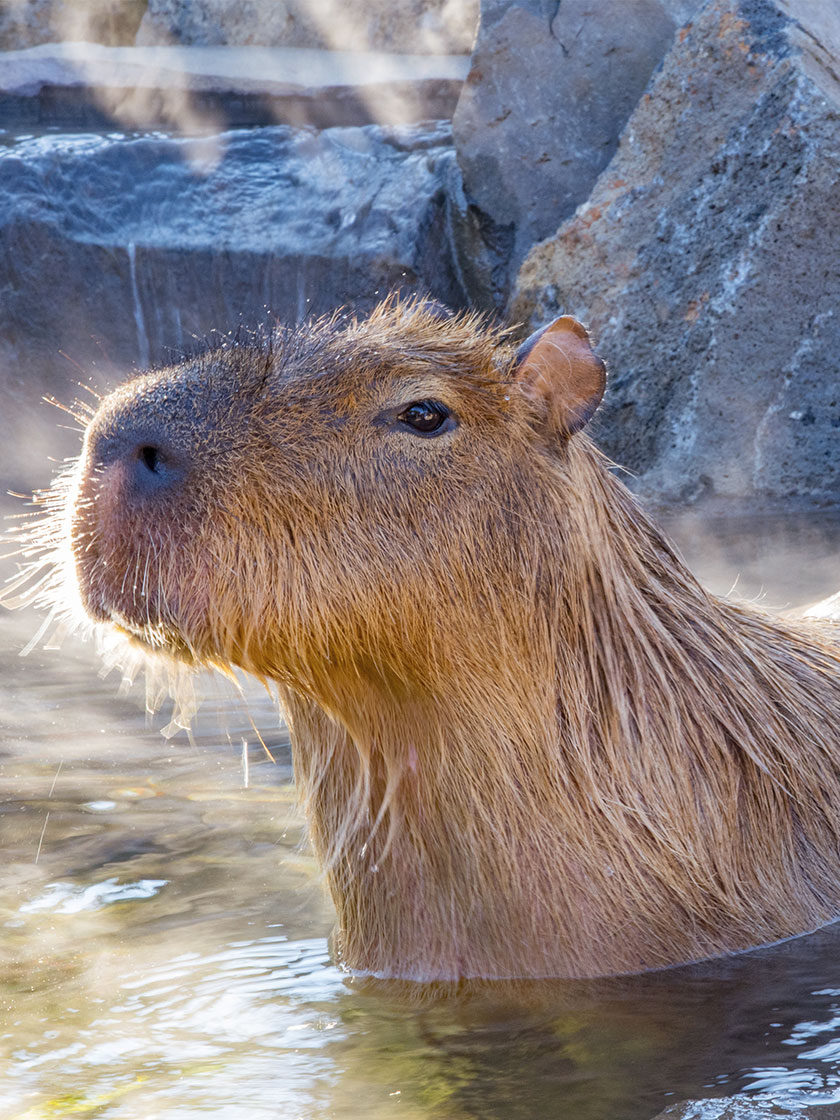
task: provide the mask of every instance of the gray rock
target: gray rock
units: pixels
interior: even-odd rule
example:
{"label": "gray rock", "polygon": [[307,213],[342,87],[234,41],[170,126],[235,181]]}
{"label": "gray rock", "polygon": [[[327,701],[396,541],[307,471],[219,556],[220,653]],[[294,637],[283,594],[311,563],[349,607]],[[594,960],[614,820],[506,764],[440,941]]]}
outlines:
{"label": "gray rock", "polygon": [[238,0],[108,0],[4,0],[0,5],[0,49],[13,50],[48,42],[71,41],[127,45],[253,45],[319,48],[334,50],[383,50],[404,53],[459,54],[471,51],[478,18],[478,0],[358,0]]}
{"label": "gray rock", "polygon": [[15,49],[49,41],[52,31],[53,0],[11,0],[0,8],[0,49],[4,50]]}
{"label": "gray rock", "polygon": [[243,125],[283,123],[319,127],[376,124],[404,124],[451,118],[469,63],[468,56],[432,56],[269,47],[135,46],[107,46],[96,43],[62,42],[6,52],[0,70],[0,120],[10,130],[60,127],[66,130],[128,128],[134,130],[162,129],[187,133],[211,133]]}
{"label": "gray rock", "polygon": [[138,34],[137,44],[178,43],[213,45],[272,45],[339,50],[383,50],[407,53],[459,54],[471,51],[478,17],[478,0],[352,0],[257,0],[150,0]]}
{"label": "gray rock", "polygon": [[0,375],[5,401],[0,416],[0,480],[19,488],[26,485],[27,466],[20,451],[10,449],[10,434],[41,422],[54,432],[56,418],[38,402],[46,391],[67,402],[79,394],[76,383],[90,374],[100,387],[135,367],[171,359],[212,333],[264,322],[272,315],[287,323],[341,306],[367,310],[392,288],[428,292],[448,305],[463,306],[464,296],[451,263],[443,182],[454,157],[449,126],[441,123],[420,128],[386,129],[374,126],[317,132],[279,127],[229,133],[210,144],[156,136],[45,135],[0,147]]}
{"label": "gray rock", "polygon": [[840,210],[836,186],[840,177],[840,86],[836,74],[840,32],[837,8],[801,0],[713,0],[676,42],[629,122],[616,155],[587,200],[553,237],[534,249],[522,267],[512,305],[513,316],[535,326],[562,310],[589,322],[612,371],[607,399],[595,431],[608,453],[635,472],[640,492],[664,502],[686,502],[706,495],[726,502],[832,504],[840,501]]}
{"label": "gray rock", "polygon": [[0,50],[13,50],[61,40],[98,42],[108,44],[132,44],[146,10],[147,0],[65,0],[4,0],[0,5]]}
{"label": "gray rock", "polygon": [[[498,258],[497,278],[501,283],[489,292],[475,292],[480,302],[502,304],[506,296],[506,268],[518,266],[530,247],[553,232],[586,196],[614,153],[622,130],[679,26],[700,0],[561,0],[483,0],[480,26],[469,74],[452,124],[466,201],[476,210],[471,219],[485,228],[491,256]],[[492,244],[501,238],[502,250]]]}

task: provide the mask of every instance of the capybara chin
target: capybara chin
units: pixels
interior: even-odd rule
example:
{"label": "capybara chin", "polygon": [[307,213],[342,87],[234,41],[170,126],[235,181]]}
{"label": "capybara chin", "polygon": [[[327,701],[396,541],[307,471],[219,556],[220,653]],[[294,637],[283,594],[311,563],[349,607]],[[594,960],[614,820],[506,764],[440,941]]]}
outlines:
{"label": "capybara chin", "polygon": [[364,321],[334,319],[275,334],[258,345],[231,345],[138,378],[104,399],[90,422],[78,466],[52,496],[55,508],[41,537],[48,567],[61,552],[87,614],[149,648],[200,665],[242,668],[277,685],[291,730],[296,770],[313,838],[337,909],[339,952],[347,967],[389,977],[440,979],[602,975],[655,968],[737,951],[812,929],[840,914],[840,729],[840,652],[814,628],[796,628],[704,592],[582,432],[604,391],[604,370],[580,324],[562,317],[518,348],[474,316],[449,316],[430,304],[389,300]]}

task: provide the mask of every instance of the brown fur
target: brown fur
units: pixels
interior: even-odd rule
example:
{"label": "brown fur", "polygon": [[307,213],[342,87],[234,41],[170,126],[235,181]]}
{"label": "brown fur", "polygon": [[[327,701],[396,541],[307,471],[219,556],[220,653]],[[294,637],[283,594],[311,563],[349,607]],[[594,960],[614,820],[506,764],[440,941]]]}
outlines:
{"label": "brown fur", "polygon": [[[77,580],[86,611],[143,644],[201,665],[238,666],[277,684],[293,737],[297,781],[338,913],[340,953],[347,966],[377,974],[415,978],[586,976],[647,969],[744,949],[814,928],[840,913],[839,764],[840,651],[812,627],[786,625],[703,591],[584,434],[571,434],[590,412],[575,351],[565,389],[538,392],[505,337],[469,316],[446,319],[423,305],[391,300],[364,322],[324,322],[276,337],[272,346],[233,346],[132,382],[104,401],[89,427],[81,463],[51,497],[56,507],[29,547],[43,551],[47,582],[31,596],[62,603]],[[144,424],[165,435],[188,473],[164,501],[131,494],[124,458],[107,466],[103,446],[126,428],[142,442]],[[423,440],[384,419],[413,400],[447,402],[461,423],[449,436]]]}

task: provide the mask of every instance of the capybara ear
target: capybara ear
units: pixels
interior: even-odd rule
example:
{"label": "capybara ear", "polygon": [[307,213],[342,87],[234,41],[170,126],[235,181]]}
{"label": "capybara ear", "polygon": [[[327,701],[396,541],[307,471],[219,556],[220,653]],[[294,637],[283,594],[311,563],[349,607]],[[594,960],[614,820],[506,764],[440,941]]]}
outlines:
{"label": "capybara ear", "polygon": [[544,409],[548,423],[559,433],[571,434],[583,428],[593,416],[604,394],[606,383],[605,363],[593,352],[586,329],[573,317],[563,316],[531,335],[519,348],[515,372],[516,381],[524,394]]}

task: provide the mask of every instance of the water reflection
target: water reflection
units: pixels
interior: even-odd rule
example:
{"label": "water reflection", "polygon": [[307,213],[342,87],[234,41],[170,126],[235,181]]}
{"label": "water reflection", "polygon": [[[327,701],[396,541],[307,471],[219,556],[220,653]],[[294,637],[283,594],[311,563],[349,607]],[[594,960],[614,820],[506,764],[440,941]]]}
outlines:
{"label": "water reflection", "polygon": [[41,896],[23,904],[20,909],[23,914],[49,910],[56,913],[73,914],[88,910],[97,910],[115,902],[153,897],[169,880],[142,879],[136,882],[120,883],[115,877],[86,887],[62,882],[48,884]]}
{"label": "water reflection", "polygon": [[[99,681],[93,652],[70,642],[60,652],[16,656],[37,623],[25,617],[0,616],[3,628],[0,766],[2,770],[0,900],[0,1114],[4,1117],[109,1116],[224,1117],[384,1118],[399,1115],[417,1120],[533,1120],[551,1115],[586,1120],[645,1120],[676,1100],[754,1092],[840,1091],[840,926],[740,958],[645,976],[585,983],[471,984],[426,989],[347,978],[330,962],[327,942],[333,918],[305,845],[294,801],[287,741],[268,697],[253,690],[242,707],[220,694],[206,706],[193,736],[167,741],[145,722],[136,700],[117,697],[114,681]],[[769,583],[779,596],[818,597],[832,588],[802,575],[819,567],[788,556],[784,569],[799,579],[796,589]],[[751,544],[749,568],[763,578]],[[255,736],[252,721],[260,730],[273,762]],[[715,578],[731,578],[724,562]],[[714,563],[732,547],[724,541]],[[246,739],[247,785],[241,740]]]}

